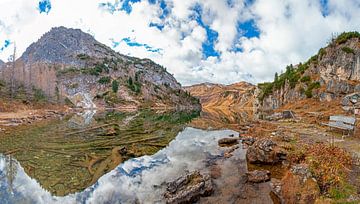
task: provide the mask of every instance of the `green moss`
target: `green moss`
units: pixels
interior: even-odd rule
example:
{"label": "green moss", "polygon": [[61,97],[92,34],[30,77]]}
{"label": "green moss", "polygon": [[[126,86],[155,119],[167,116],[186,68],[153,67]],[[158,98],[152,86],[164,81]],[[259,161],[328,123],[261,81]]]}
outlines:
{"label": "green moss", "polygon": [[312,98],[313,96],[312,92],[315,88],[316,89],[320,88],[320,83],[318,82],[314,82],[310,84],[305,92],[306,97],[308,98]]}
{"label": "green moss", "polygon": [[325,54],[326,56],[326,50],[323,48],[321,48],[318,53],[319,58],[322,58]]}
{"label": "green moss", "polygon": [[128,82],[127,80],[127,85],[129,89],[137,94],[141,92],[141,85],[140,83],[136,81],[134,82],[132,78],[133,77],[129,77]]}
{"label": "green moss", "polygon": [[47,99],[45,94],[41,89],[33,88],[34,96],[34,101],[37,102],[45,102]]}
{"label": "green moss", "polygon": [[101,84],[108,84],[112,81],[111,80],[109,76],[105,76],[103,77],[102,77],[97,81]]}
{"label": "green moss", "polygon": [[310,76],[303,76],[300,81],[303,82],[307,82],[311,81],[311,80]]}
{"label": "green moss", "polygon": [[270,95],[273,91],[274,84],[272,83],[266,82],[264,83],[258,84],[258,86],[261,90],[261,92],[258,97],[261,102],[265,97],[266,97]]}
{"label": "green moss", "polygon": [[112,91],[115,93],[119,92],[118,91],[119,86],[119,82],[117,80],[113,80],[112,83]]}
{"label": "green moss", "polygon": [[338,36],[335,40],[336,43],[338,44],[342,44],[346,42],[348,42],[346,41],[352,38],[360,38],[360,33],[356,31],[353,32],[344,32]]}
{"label": "green moss", "polygon": [[348,54],[355,54],[355,52],[352,48],[346,47],[342,47],[342,49],[341,47],[342,51],[346,52]]}
{"label": "green moss", "polygon": [[299,73],[303,74],[309,67],[309,63],[305,63],[305,64],[300,63],[298,66],[298,70],[297,68],[298,73]]}
{"label": "green moss", "polygon": [[81,60],[86,60],[90,59],[90,56],[86,54],[79,54],[78,53],[77,58]]}
{"label": "green moss", "polygon": [[74,89],[79,87],[79,84],[78,83],[74,83],[69,85],[68,84],[68,88]]}
{"label": "green moss", "polygon": [[68,67],[70,68],[61,69],[63,70],[58,70],[56,74],[58,75],[56,76],[59,76],[67,74],[74,74],[79,73],[82,71],[74,67]]}
{"label": "green moss", "polygon": [[350,184],[343,181],[340,185],[331,187],[329,190],[329,193],[330,197],[336,200],[345,199],[349,197],[351,195],[356,194],[356,190],[355,187]]}

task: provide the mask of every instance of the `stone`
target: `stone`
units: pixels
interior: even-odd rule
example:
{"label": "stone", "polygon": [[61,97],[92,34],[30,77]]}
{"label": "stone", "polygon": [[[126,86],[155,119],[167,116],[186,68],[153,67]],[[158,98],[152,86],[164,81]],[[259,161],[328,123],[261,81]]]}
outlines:
{"label": "stone", "polygon": [[253,170],[255,171],[247,172],[246,174],[247,178],[247,182],[256,183],[260,183],[270,181],[270,171],[264,170]]}
{"label": "stone", "polygon": [[289,110],[286,110],[282,112],[282,118],[287,119],[294,119],[295,117],[295,113],[293,111]]}
{"label": "stone", "polygon": [[269,164],[273,164],[279,162],[286,159],[286,152],[279,147],[278,147],[276,143],[269,139],[261,139],[257,141],[253,144],[253,145],[249,147],[246,153],[246,157],[249,162],[252,163]]}
{"label": "stone", "polygon": [[247,145],[250,146],[256,141],[256,139],[252,137],[248,136],[247,137],[243,137],[241,140],[242,143]]}
{"label": "stone", "polygon": [[164,196],[166,203],[176,204],[179,203],[193,203],[197,201],[200,197],[205,196],[210,196],[213,191],[213,185],[211,179],[209,175],[203,175],[198,171],[194,171],[178,178],[174,181],[167,183],[167,188]]}
{"label": "stone", "polygon": [[281,181],[281,196],[285,203],[302,203],[300,204],[314,203],[320,195],[320,189],[316,181],[312,176],[311,172],[305,164],[297,164],[299,165],[292,166],[290,170],[286,173],[284,177]]}
{"label": "stone", "polygon": [[232,138],[223,138],[218,140],[218,142],[219,146],[223,147],[224,146],[231,146],[235,145],[239,143],[239,138],[235,138],[231,137]]}

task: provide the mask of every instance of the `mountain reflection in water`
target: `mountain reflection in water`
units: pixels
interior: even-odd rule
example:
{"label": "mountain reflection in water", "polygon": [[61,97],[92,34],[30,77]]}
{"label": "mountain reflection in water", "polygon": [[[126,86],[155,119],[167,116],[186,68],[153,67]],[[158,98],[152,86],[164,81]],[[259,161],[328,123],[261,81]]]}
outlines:
{"label": "mountain reflection in water", "polygon": [[[158,113],[151,111],[145,111],[133,113],[112,112],[96,113],[88,111],[60,120],[43,121],[30,126],[17,127],[1,136],[0,151],[0,203],[149,203],[164,203],[162,195],[166,188],[164,183],[171,181],[188,171],[199,170],[206,173],[211,171],[207,163],[213,159],[222,157],[226,149],[218,147],[217,140],[232,134],[236,136],[238,133],[228,129],[236,130],[239,125],[247,124],[252,112],[233,112],[227,115],[223,113],[215,112],[202,113],[197,117],[199,113],[171,112]],[[216,182],[219,189],[223,184],[225,189],[230,189],[229,184],[233,183],[232,190],[239,189],[238,175],[231,176],[235,168],[240,174],[246,172],[245,151],[241,147],[234,152],[233,161],[219,159],[216,163],[221,167],[224,177]]]}
{"label": "mountain reflection in water", "polygon": [[[115,169],[101,177],[95,184],[78,193],[72,194],[62,197],[52,196],[50,192],[42,188],[36,179],[30,178],[16,160],[13,161],[14,171],[9,173],[8,169],[9,161],[8,156],[0,156],[0,202],[3,203],[133,203],[137,202],[142,203],[163,203],[162,196],[165,190],[164,183],[172,180],[187,171],[198,170],[207,171],[207,161],[224,153],[224,150],[218,147],[217,140],[232,134],[237,135],[237,133],[229,130],[207,131],[191,128],[185,128],[175,139],[171,141],[167,147],[150,156],[144,156],[130,159],[119,165]],[[239,158],[244,159],[244,150],[240,149],[237,153]]]}
{"label": "mountain reflection in water", "polygon": [[[185,126],[189,122],[199,113],[173,112],[158,113],[151,111],[143,111],[135,113],[112,112],[96,113],[87,111],[82,114],[77,114],[72,117],[59,120],[42,121],[28,126],[23,126],[10,129],[0,135],[0,153],[11,156],[11,161],[15,160],[19,162],[27,175],[34,179],[45,189],[53,195],[62,196],[81,191],[93,184],[103,175],[113,169],[121,163],[129,159],[153,154],[168,145]],[[9,164],[5,159],[3,164]]]}

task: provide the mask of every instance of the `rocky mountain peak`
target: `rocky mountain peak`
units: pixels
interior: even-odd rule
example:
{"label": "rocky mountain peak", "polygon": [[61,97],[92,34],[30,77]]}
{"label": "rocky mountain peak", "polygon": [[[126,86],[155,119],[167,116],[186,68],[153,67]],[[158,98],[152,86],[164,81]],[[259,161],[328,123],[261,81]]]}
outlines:
{"label": "rocky mountain peak", "polygon": [[76,66],[81,66],[83,62],[76,57],[80,54],[87,55],[91,57],[95,57],[99,58],[104,57],[115,52],[108,47],[96,41],[94,37],[89,34],[84,32],[78,29],[67,28],[62,26],[52,28],[49,32],[45,33],[38,41],[34,43],[29,46],[21,57],[22,61],[26,63],[39,62],[54,64],[64,64]]}
{"label": "rocky mountain peak", "polygon": [[275,109],[292,102],[312,98],[330,102],[334,100],[340,100],[346,95],[360,92],[360,32],[344,32],[332,40],[326,47],[322,48],[313,56],[307,61],[294,66],[290,65],[286,67],[286,71],[280,75],[276,75],[273,82],[263,83],[259,84],[260,93],[258,98],[261,105],[260,109],[267,110]]}

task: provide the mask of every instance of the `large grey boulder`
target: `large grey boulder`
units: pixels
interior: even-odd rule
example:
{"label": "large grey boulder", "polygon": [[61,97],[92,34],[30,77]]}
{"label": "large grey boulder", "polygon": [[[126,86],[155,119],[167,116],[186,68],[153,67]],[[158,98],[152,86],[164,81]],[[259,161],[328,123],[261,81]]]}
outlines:
{"label": "large grey boulder", "polygon": [[280,148],[279,148],[275,142],[269,139],[261,139],[257,141],[253,144],[253,145],[249,147],[246,154],[247,160],[251,163],[271,164],[279,162],[286,159],[286,153]]}

